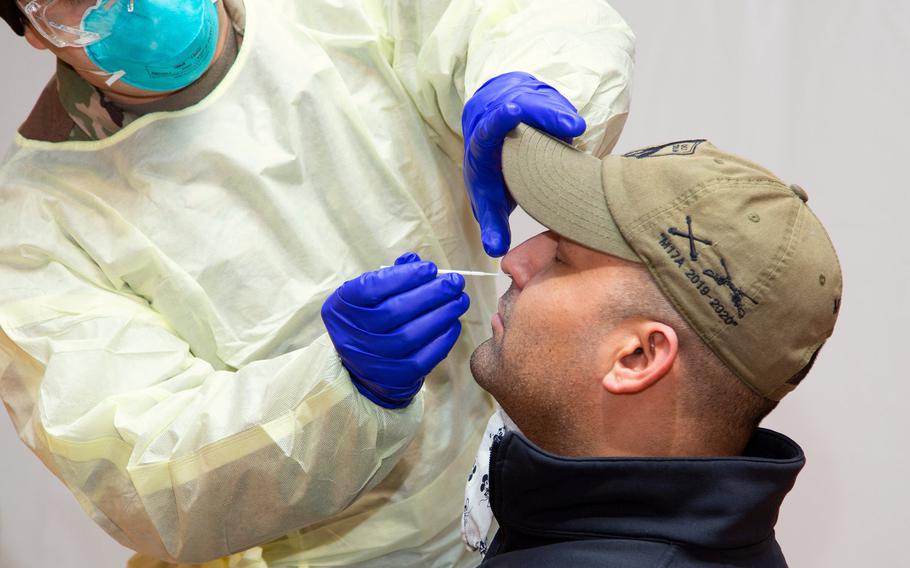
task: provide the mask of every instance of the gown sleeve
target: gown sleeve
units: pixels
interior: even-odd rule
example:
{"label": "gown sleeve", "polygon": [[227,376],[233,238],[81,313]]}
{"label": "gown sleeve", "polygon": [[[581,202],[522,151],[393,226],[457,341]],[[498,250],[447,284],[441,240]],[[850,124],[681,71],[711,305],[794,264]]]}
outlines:
{"label": "gown sleeve", "polygon": [[460,156],[461,116],[464,104],[484,82],[508,71],[524,71],[553,86],[571,102],[586,120],[589,129],[574,142],[580,149],[601,157],[611,150],[622,130],[629,108],[635,37],[624,19],[604,0],[454,0],[450,2],[423,1],[416,7],[405,8],[394,2],[388,10],[388,31],[394,43],[393,66],[431,129],[438,135],[445,150],[454,157]]}
{"label": "gown sleeve", "polygon": [[0,393],[20,437],[77,498],[84,510],[122,545],[169,562],[201,563],[255,546],[338,513],[381,480],[395,464],[415,434],[422,418],[422,394],[408,407],[393,411],[375,405],[356,392],[327,335],[276,357],[258,360],[236,369],[198,355],[195,348],[156,307],[154,296],[141,296],[105,272],[102,250],[87,251],[66,224],[66,206],[30,191],[6,186],[0,193]]}

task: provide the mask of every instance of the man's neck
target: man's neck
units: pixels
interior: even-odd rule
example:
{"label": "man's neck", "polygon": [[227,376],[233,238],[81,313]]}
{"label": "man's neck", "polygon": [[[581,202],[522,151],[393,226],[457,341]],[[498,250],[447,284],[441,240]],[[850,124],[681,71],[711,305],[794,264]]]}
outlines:
{"label": "man's neck", "polygon": [[568,457],[710,457],[740,455],[752,432],[743,432],[737,435],[728,429],[715,431],[701,421],[680,413],[674,414],[673,408],[659,406],[646,408],[639,402],[636,408],[623,409],[615,408],[605,413],[601,423],[565,412],[545,417],[535,415],[530,417],[518,413],[513,417],[524,435],[538,447],[553,454]]}

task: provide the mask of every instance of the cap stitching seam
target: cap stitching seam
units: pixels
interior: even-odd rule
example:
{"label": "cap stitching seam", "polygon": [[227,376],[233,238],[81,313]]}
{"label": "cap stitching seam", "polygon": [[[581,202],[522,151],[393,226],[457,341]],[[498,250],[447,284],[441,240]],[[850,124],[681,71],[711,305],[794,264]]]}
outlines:
{"label": "cap stitching seam", "polygon": [[802,203],[797,205],[796,212],[792,222],[788,223],[787,230],[790,230],[790,237],[766,270],[767,274],[764,278],[760,273],[754,286],[757,289],[756,296],[760,296],[769,289],[772,281],[777,279],[783,268],[793,256],[794,249],[798,241],[797,235],[804,223],[802,211]]}
{"label": "cap stitching seam", "polygon": [[[537,197],[535,192],[529,190],[526,195],[542,206],[553,205],[557,207],[543,207],[549,209],[561,219],[582,230],[594,232],[595,234],[599,233],[596,226],[593,231],[579,222],[580,221],[565,215],[571,215],[571,211],[564,204],[557,194],[557,198],[545,203]],[[528,188],[538,185],[530,182],[530,174],[525,168],[519,168],[520,175],[524,186]],[[551,185],[548,183],[538,184],[541,190],[550,194]],[[526,146],[528,153],[535,153],[533,148]],[[535,174],[541,174],[540,168],[536,168]],[[593,203],[588,202],[588,204],[593,206]],[[544,177],[545,181],[550,181]]]}
{"label": "cap stitching seam", "polygon": [[[556,195],[556,199],[545,202],[538,198],[535,192],[528,191],[525,200],[530,199],[544,210],[548,211],[561,220],[585,232],[603,239],[613,241],[613,235],[604,233],[600,224],[594,223],[589,224],[582,218],[576,218],[572,215],[573,211],[564,205],[564,199],[559,199],[560,195]],[[590,200],[583,194],[572,192],[573,197],[578,197],[592,209],[601,209],[601,205]],[[522,183],[526,188],[536,184],[529,183],[530,174],[525,168],[518,168]],[[542,190],[552,195],[549,190],[561,184],[544,183],[539,184]],[[524,151],[528,154],[536,154],[535,149],[528,144],[522,144]],[[542,172],[538,167],[535,173],[541,175],[545,181],[552,182],[552,178],[541,174],[551,172]],[[604,202],[603,207],[609,215],[609,209]],[[531,215],[537,220],[537,216]]]}
{"label": "cap stitching seam", "polygon": [[720,184],[731,185],[764,185],[777,188],[784,192],[791,193],[780,181],[766,178],[733,179],[729,178],[716,178],[699,183],[686,192],[667,204],[659,206],[640,216],[637,221],[633,221],[630,232],[636,232],[654,219],[700,195],[704,192],[716,190]]}
{"label": "cap stitching seam", "polygon": [[[795,238],[798,230],[808,222],[807,215],[812,213],[807,206],[801,206],[797,212],[797,218],[794,224],[795,228],[793,232],[793,238],[791,238],[791,244],[787,249],[785,256],[787,258],[791,258],[797,239]],[[803,352],[800,361],[800,369],[802,369],[809,361],[815,352],[827,339],[827,337],[820,342],[820,343],[808,346]],[[779,271],[778,269],[775,274],[775,278]],[[784,259],[783,257],[780,262],[783,263]],[[787,380],[791,379],[788,376]],[[792,387],[795,389],[795,385]]]}
{"label": "cap stitching seam", "polygon": [[[792,222],[788,222],[786,230],[790,231],[790,237],[785,245],[779,246],[774,258],[770,261],[769,266],[760,272],[748,286],[747,291],[752,298],[761,299],[764,293],[768,291],[770,282],[776,279],[785,260],[792,255],[792,250],[796,241],[795,237],[797,232],[797,227],[800,223],[800,212],[798,208]],[[712,335],[712,340],[721,336],[728,329],[719,327]],[[714,248],[722,248],[722,241],[715,241]],[[747,313],[753,313],[757,308],[753,307]]]}
{"label": "cap stitching seam", "polygon": [[[565,177],[574,182],[580,181],[579,177],[576,172],[565,167],[565,160],[559,160],[558,162],[562,176],[557,176],[551,167],[543,169],[537,167],[535,173],[548,183],[542,184],[546,188],[555,188],[561,185],[558,181],[566,181]],[[582,192],[572,192],[572,195],[578,198],[590,207],[599,207],[599,204],[588,198],[588,195]],[[568,186],[575,187],[576,183],[569,183]],[[550,144],[550,148],[555,147]],[[561,204],[562,200],[558,200]]]}
{"label": "cap stitching seam", "polygon": [[[529,193],[524,200],[530,199],[543,209],[549,211],[561,220],[566,222],[586,232],[602,238],[607,238],[606,234],[599,230],[602,228],[594,225],[592,231],[592,226],[588,226],[579,219],[574,219],[566,214],[571,212],[562,207],[552,207],[553,203],[549,202],[545,203],[532,194]],[[532,215],[536,220],[540,221],[536,216]],[[547,225],[541,222],[541,224]]]}
{"label": "cap stitching seam", "polygon": [[[787,228],[790,232],[790,237],[785,245],[779,248],[775,257],[765,271],[767,275],[763,277],[760,273],[748,291],[758,299],[768,290],[772,281],[777,279],[786,260],[792,257],[793,250],[798,241],[797,236],[798,230],[804,222],[801,209],[799,205],[793,220],[789,222]],[[738,372],[734,371],[737,376],[762,396],[766,398],[778,390],[781,385],[776,386],[768,392],[761,392],[757,385],[751,385],[751,381],[742,377]],[[711,335],[709,346],[721,341],[721,336],[730,330],[719,328]],[[742,364],[741,357],[737,355],[738,363]],[[789,376],[784,379],[789,381]],[[728,363],[724,362],[729,369]]]}
{"label": "cap stitching seam", "polygon": [[808,205],[805,205],[806,209],[809,214],[813,215],[821,228],[826,241],[830,247],[830,251],[833,255],[837,266],[838,274],[840,275],[841,287],[843,287],[843,280],[841,264],[832,240],[828,232],[824,227],[824,226]]}

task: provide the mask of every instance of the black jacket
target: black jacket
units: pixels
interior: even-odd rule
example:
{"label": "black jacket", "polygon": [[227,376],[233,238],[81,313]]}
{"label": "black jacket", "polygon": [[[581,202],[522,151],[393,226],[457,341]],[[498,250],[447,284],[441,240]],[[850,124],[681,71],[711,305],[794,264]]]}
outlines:
{"label": "black jacket", "polygon": [[722,458],[564,458],[545,453],[519,434],[507,433],[491,454],[490,502],[500,527],[482,564],[483,568],[522,567],[591,567],[628,568],[698,567],[783,567],[787,565],[773,532],[780,505],[806,460],[800,447],[790,439],[770,430],[758,429],[742,456]]}

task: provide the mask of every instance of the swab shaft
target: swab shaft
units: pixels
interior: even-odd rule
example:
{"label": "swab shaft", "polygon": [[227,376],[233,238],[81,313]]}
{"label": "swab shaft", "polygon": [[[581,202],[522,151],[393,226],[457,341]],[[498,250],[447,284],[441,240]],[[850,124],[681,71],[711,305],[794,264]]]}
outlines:
{"label": "swab shaft", "polygon": [[[436,273],[440,274],[457,273],[466,276],[498,276],[498,273],[494,273],[478,271],[463,270],[451,269],[438,269]],[[390,266],[384,265],[379,268],[389,268]]]}
{"label": "swab shaft", "polygon": [[498,276],[498,273],[493,273],[478,271],[440,269],[436,270],[440,274],[452,273],[456,273],[467,276]]}

